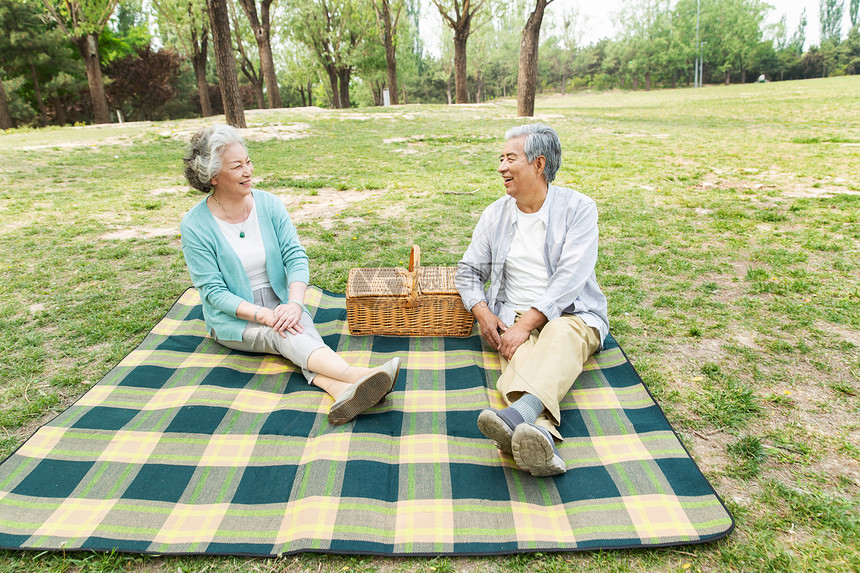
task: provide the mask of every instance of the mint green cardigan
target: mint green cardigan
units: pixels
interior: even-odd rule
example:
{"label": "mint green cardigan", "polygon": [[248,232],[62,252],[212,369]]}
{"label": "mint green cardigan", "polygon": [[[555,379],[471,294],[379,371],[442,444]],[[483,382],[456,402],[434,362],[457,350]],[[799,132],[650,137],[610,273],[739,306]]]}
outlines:
{"label": "mint green cardigan", "polygon": [[[210,334],[214,331],[221,340],[240,341],[247,322],[236,316],[236,310],[242,301],[253,303],[253,296],[249,279],[240,260],[224,236],[204,199],[185,214],[180,225],[183,254],[194,285],[200,293],[205,323]],[[266,255],[266,270],[273,290],[282,301],[289,300],[289,284],[293,282],[309,283],[308,259],[285,207],[277,196],[259,190],[252,190]]]}

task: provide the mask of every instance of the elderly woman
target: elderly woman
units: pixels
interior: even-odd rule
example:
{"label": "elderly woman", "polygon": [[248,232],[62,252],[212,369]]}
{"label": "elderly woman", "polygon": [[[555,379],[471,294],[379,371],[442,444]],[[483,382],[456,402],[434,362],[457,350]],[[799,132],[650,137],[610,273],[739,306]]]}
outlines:
{"label": "elderly woman", "polygon": [[252,187],[253,168],[245,142],[235,128],[219,125],[204,128],[193,136],[185,158],[185,175],[192,187],[208,195],[183,217],[181,224],[182,249],[193,283],[200,293],[207,330],[216,341],[229,348],[248,352],[280,354],[301,368],[308,382],[326,391],[334,400],[328,416],[331,424],[344,424],[382,400],[393,387],[400,369],[400,358],[394,358],[378,368],[353,367],[323,342],[303,304],[309,277],[308,259],[285,207],[276,196]]}

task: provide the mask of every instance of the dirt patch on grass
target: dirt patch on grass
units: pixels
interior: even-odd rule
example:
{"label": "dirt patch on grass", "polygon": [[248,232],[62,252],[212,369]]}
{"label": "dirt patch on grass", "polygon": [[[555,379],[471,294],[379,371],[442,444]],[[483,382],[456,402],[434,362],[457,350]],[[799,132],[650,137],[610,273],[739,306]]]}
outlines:
{"label": "dirt patch on grass", "polygon": [[[248,141],[265,141],[273,139],[289,140],[308,137],[310,129],[310,125],[306,123],[291,123],[260,126],[255,126],[239,129],[239,133]],[[169,129],[163,129],[158,132],[160,136],[187,141],[201,128],[218,123],[210,120],[200,120],[196,122],[183,122],[180,127]]]}
{"label": "dirt patch on grass", "polygon": [[[860,191],[851,190],[852,182],[842,178],[827,178],[821,181],[791,173],[787,173],[769,170],[763,171],[749,169],[744,170],[743,174],[728,172],[713,172],[704,176],[696,186],[703,189],[736,189],[742,191],[754,191],[763,192],[789,198],[827,198],[839,194],[860,195]],[[763,201],[759,198],[750,198],[759,201]]]}
{"label": "dirt patch on grass", "polygon": [[30,225],[34,221],[26,219],[21,219],[19,220],[13,221],[4,225],[0,226],[0,236],[4,236],[15,232],[21,229]]}
{"label": "dirt patch on grass", "polygon": [[99,238],[103,240],[117,240],[140,239],[149,239],[157,237],[172,236],[179,234],[179,226],[171,228],[151,228],[141,227],[131,228],[114,231],[101,235]]}
{"label": "dirt patch on grass", "polygon": [[150,190],[149,193],[154,196],[175,195],[186,192],[190,187],[178,186],[173,186],[175,187],[158,188]]}
{"label": "dirt patch on grass", "polygon": [[279,195],[287,208],[294,224],[314,221],[324,228],[329,229],[333,228],[336,219],[342,211],[354,203],[378,197],[384,194],[384,190],[363,191],[353,190],[344,190],[340,191],[329,187],[315,189],[317,195],[306,194],[298,195],[281,190],[273,190],[272,192]]}

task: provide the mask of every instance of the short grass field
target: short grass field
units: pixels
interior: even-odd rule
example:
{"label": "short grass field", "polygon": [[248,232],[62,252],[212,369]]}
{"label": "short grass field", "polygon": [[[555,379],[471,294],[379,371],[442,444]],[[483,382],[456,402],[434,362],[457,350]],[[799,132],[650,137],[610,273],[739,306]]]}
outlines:
{"label": "short grass field", "polygon": [[[734,515],[738,527],[726,540],[707,545],[644,551],[542,554],[479,558],[387,558],[306,554],[275,559],[211,558],[0,552],[0,571],[309,571],[415,572],[712,571],[858,571],[860,563],[860,76],[822,80],[645,92],[586,93],[538,97],[536,119],[553,125],[562,136],[564,160],[556,182],[581,190],[598,201],[601,235],[598,279],[609,299],[611,328],[693,456]],[[180,216],[203,197],[183,184],[181,160],[186,142],[197,128],[224,118],[0,133],[0,452],[7,456],[35,430],[82,395],[140,341],[190,283],[180,249]],[[450,106],[421,105],[341,111],[302,109],[248,112],[248,134],[257,187],[279,194],[289,207],[311,259],[312,283],[343,293],[349,267],[404,266],[412,243],[420,244],[427,265],[455,265],[483,208],[504,192],[496,168],[506,129],[527,120],[516,117],[516,101],[504,100],[480,105]]]}

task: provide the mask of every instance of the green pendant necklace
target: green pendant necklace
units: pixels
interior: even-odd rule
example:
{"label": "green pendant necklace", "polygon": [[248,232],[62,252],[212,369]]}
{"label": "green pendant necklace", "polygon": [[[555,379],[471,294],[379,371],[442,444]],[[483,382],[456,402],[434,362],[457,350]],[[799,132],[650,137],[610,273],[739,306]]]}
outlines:
{"label": "green pendant necklace", "polygon": [[239,237],[244,239],[245,235],[244,228],[248,216],[247,203],[245,203],[245,208],[244,217],[242,222],[241,227],[237,224],[232,222],[233,219],[216,197],[212,194],[211,196],[215,202],[219,205],[224,212],[227,217],[229,223],[235,226],[239,231]]}

